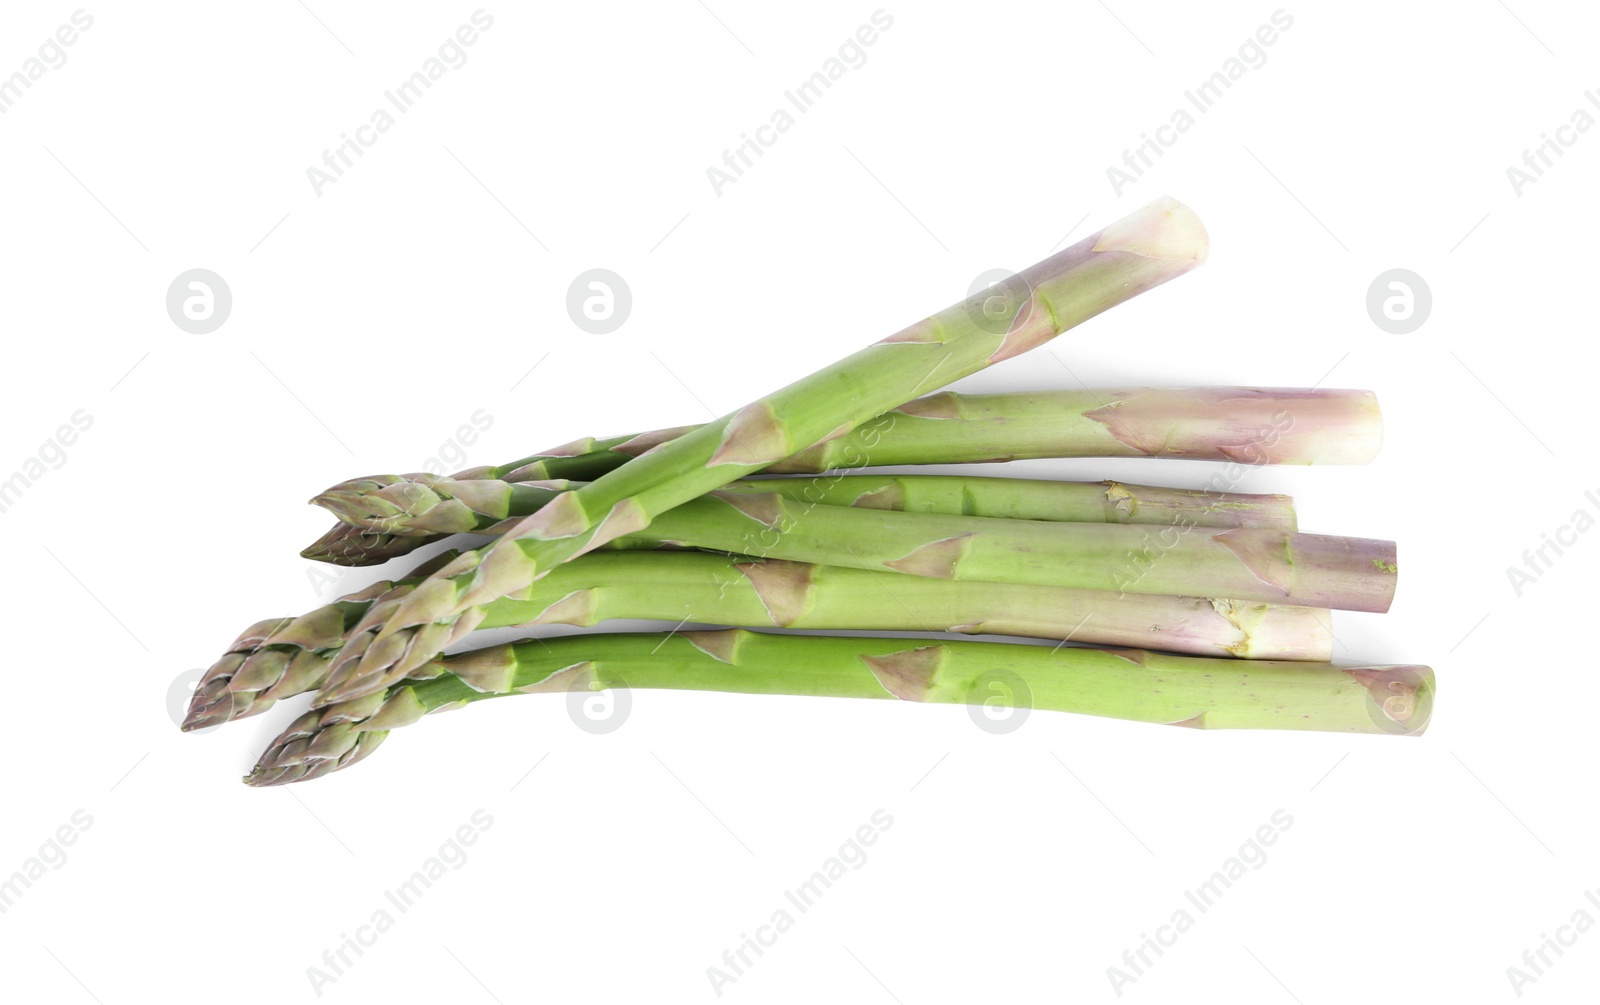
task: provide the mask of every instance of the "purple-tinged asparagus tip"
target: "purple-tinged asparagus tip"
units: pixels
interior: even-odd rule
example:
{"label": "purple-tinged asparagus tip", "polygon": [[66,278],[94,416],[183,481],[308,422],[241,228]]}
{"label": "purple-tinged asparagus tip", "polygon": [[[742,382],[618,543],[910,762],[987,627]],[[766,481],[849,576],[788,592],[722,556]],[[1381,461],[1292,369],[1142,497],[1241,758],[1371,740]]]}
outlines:
{"label": "purple-tinged asparagus tip", "polygon": [[379,564],[441,539],[445,535],[415,536],[403,536],[371,531],[340,522],[299,553],[306,559],[349,567],[361,567]]}

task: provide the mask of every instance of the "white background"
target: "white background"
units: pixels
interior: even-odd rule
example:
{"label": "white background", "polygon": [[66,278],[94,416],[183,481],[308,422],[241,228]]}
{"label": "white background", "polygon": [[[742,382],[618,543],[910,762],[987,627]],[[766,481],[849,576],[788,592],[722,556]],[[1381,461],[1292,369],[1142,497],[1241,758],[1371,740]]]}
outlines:
{"label": "white background", "polygon": [[[705,172],[872,17],[873,4],[768,5],[724,0],[488,7],[494,26],[343,178],[317,195],[305,173],[472,16],[472,4],[123,3],[103,8],[68,53],[1,116],[0,307],[6,350],[0,477],[20,468],[77,408],[94,424],[0,519],[9,623],[0,876],[20,868],[78,809],[92,819],[67,856],[0,916],[4,996],[15,1001],[314,1001],[308,972],[480,808],[492,818],[467,858],[322,992],[326,1000],[717,1000],[706,973],[879,808],[894,819],[869,855],[731,986],[727,1001],[1115,1001],[1108,972],[1279,809],[1294,820],[1277,845],[1122,996],[1145,1001],[1513,1001],[1507,968],[1581,909],[1600,878],[1589,774],[1599,688],[1589,642],[1600,534],[1586,535],[1518,598],[1505,570],[1595,501],[1592,418],[1596,129],[1518,196],[1505,172],[1597,89],[1593,13],[1541,0],[1286,7],[1294,26],[1137,182],[1116,193],[1105,172],[1271,18],[1272,4],[930,3],[885,7],[894,25],[742,178],[716,195]],[[1340,660],[1434,664],[1441,688],[1433,728],[1423,739],[1174,730],[1041,713],[1005,737],[977,730],[963,708],[640,692],[622,729],[591,736],[549,697],[493,703],[402,731],[359,768],[288,790],[250,790],[237,780],[301,703],[198,737],[174,729],[165,691],[257,619],[301,612],[383,573],[316,579],[296,552],[329,523],[303,500],[349,475],[420,469],[477,409],[494,418],[465,463],[498,463],[575,437],[704,421],[952,302],[986,269],[1023,267],[1165,192],[1188,202],[1210,228],[1208,265],[962,387],[996,389],[1191,383],[1372,388],[1385,407],[1387,446],[1372,467],[1255,470],[1244,490],[1294,492],[1307,530],[1399,539],[1403,577],[1390,615],[1339,615]],[[587,335],[567,318],[566,286],[591,267],[614,269],[632,286],[634,313],[613,335]],[[199,266],[231,284],[233,316],[208,336],[180,332],[163,309],[168,283]],[[1433,316],[1411,335],[1385,335],[1365,313],[1368,283],[1399,266],[1431,284]],[[30,1],[0,11],[0,76],[18,70],[75,8]],[[1197,462],[1016,464],[1006,473],[1200,484],[1212,469]],[[1600,976],[1600,934],[1584,933],[1523,997],[1572,1002]]]}

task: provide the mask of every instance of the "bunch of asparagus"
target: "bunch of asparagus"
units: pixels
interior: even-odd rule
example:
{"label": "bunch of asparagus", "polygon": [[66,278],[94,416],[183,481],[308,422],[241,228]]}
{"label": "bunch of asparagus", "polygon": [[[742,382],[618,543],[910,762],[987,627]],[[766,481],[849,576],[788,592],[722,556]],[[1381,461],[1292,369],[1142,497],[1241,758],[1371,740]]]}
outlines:
{"label": "bunch of asparagus", "polygon": [[[447,551],[389,580],[302,615],[253,624],[203,676],[182,727],[189,731],[264,712],[282,698],[314,692],[310,707],[272,743],[244,781],[267,786],[321,776],[365,758],[391,731],[428,713],[495,696],[620,686],[951,702],[992,700],[980,683],[1000,671],[1019,681],[1033,707],[1203,728],[1270,728],[1420,734],[1431,714],[1433,675],[1426,666],[1333,666],[1328,609],[1387,611],[1397,575],[1393,542],[1299,533],[1288,497],[1122,484],[862,472],[862,468],[1058,457],[1174,457],[1252,464],[1364,464],[1376,453],[1382,430],[1370,392],[1239,388],[1119,389],[967,395],[937,389],[1031,348],[1203,262],[1208,238],[1191,210],[1164,198],[1021,273],[997,289],[957,304],[709,424],[570,443],[504,464],[439,476],[412,474],[351,479],[314,498],[340,520],[302,555],[351,567],[383,562],[454,534],[493,536],[478,550]],[[443,653],[481,629],[552,624],[591,626],[616,618],[724,626],[656,635],[596,632]],[[919,631],[1055,640],[1058,644],[785,634],[772,629]]]}

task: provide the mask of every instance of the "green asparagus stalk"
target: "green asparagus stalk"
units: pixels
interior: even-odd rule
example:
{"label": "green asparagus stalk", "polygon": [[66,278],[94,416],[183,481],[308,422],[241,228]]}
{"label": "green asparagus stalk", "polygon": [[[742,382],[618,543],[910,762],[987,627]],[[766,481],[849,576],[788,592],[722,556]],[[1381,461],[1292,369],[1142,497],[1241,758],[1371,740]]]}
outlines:
{"label": "green asparagus stalk", "polygon": [[673,546],[936,578],[1096,590],[1117,593],[1226,596],[1249,601],[1377,612],[1386,611],[1392,601],[1397,571],[1394,542],[1285,532],[1276,529],[1198,527],[1179,520],[1159,529],[1140,525],[1068,523],[886,511],[798,503],[776,494],[718,490],[658,515],[648,527],[615,540],[619,547]]}
{"label": "green asparagus stalk", "polygon": [[[613,541],[613,547],[676,546],[930,578],[1107,591],[1114,595],[1223,596],[1243,601],[1381,612],[1392,602],[1397,570],[1394,542],[1246,528],[1222,529],[1173,524],[1159,529],[1140,525],[1080,524],[885,511],[797,503],[773,493],[715,491],[657,515],[649,525]],[[318,706],[349,700],[393,684],[415,669],[402,659],[370,655],[389,636],[381,627],[368,645],[347,647],[338,655],[314,702]],[[425,582],[401,600],[386,624],[390,625],[431,585]],[[502,589],[494,602],[522,595],[529,583]],[[450,638],[436,621],[422,627],[442,638]],[[489,615],[486,605],[473,626]]]}
{"label": "green asparagus stalk", "polygon": [[[1006,635],[1169,650],[1208,656],[1317,661],[1331,658],[1331,634],[1327,610],[1192,597],[1130,595],[1120,598],[1105,592],[894,576],[866,571],[700,553],[615,551],[594,553],[559,567],[530,587],[526,597],[497,602],[480,628],[561,624],[587,627],[612,619],[639,619],[766,628],[928,631]],[[277,700],[323,686],[334,656],[352,636],[358,646],[369,644],[369,623],[423,579],[419,577],[375,586],[299,617],[261,622],[243,634],[203,677],[182,727],[188,731],[264,712]]]}
{"label": "green asparagus stalk", "polygon": [[[1368,391],[1222,388],[1114,389],[987,394],[939,393],[907,404],[768,467],[765,472],[811,472],[868,466],[974,462],[1047,457],[1170,457],[1258,464],[1349,464],[1370,462],[1381,444],[1381,419],[1375,397]],[[372,564],[404,551],[392,534],[466,532],[480,506],[506,505],[504,516],[518,515],[514,491],[505,483],[593,478],[696,427],[682,427],[629,437],[579,441],[496,468],[477,468],[445,478],[423,474],[376,476],[340,483],[311,500],[367,533],[339,524],[302,553],[307,558],[349,565]]]}
{"label": "green asparagus stalk", "polygon": [[[1205,232],[1191,210],[1164,198],[1021,273],[1012,285],[1019,293],[1007,299],[986,295],[963,301],[707,425],[651,449],[576,491],[567,492],[512,528],[490,547],[464,554],[406,596],[360,656],[361,670],[344,674],[339,699],[350,699],[349,682],[362,679],[380,688],[418,668],[483,621],[492,603],[526,588],[556,566],[616,538],[642,530],[661,513],[854,427],[915,397],[1046,342],[1062,332],[1201,263],[1207,248]],[[354,658],[348,648],[338,659]]]}
{"label": "green asparagus stalk", "polygon": [[1169,524],[1179,520],[1210,527],[1254,527],[1293,531],[1298,527],[1291,497],[1284,495],[1229,493],[1130,484],[1111,480],[1090,483],[975,476],[830,474],[805,477],[754,478],[730,483],[718,491],[751,494],[774,493],[787,500],[802,503],[891,511],[1057,522],[1125,524]]}
{"label": "green asparagus stalk", "polygon": [[[1281,495],[1256,495],[1135,485],[1110,481],[1087,483],[967,476],[831,474],[806,477],[747,479],[729,483],[722,491],[778,494],[793,501],[878,509],[1052,521],[1161,524],[1182,520],[1201,526],[1228,527],[1251,526],[1295,530],[1292,499]],[[404,485],[404,496],[355,495],[335,506],[343,521],[376,535],[410,537],[417,547],[455,533],[488,533],[502,521],[530,515],[565,491],[581,487],[585,483],[557,480],[518,482],[478,479],[454,479],[417,475]],[[386,546],[385,555],[402,553],[404,544]]]}
{"label": "green asparagus stalk", "polygon": [[921,639],[775,635],[733,629],[670,634],[588,634],[510,644],[429,661],[409,681],[304,714],[270,745],[244,781],[258,787],[311,779],[351,765],[369,755],[393,729],[413,723],[428,713],[506,695],[625,687],[978,704],[995,700],[995,683],[1004,683],[1013,705],[1205,729],[1252,728],[1416,735],[1425,730],[1431,714],[1435,678],[1429,668],[1418,666],[1338,667],[1327,663],[1245,662],[1163,655],[1135,650],[1103,650],[989,642],[933,642]]}

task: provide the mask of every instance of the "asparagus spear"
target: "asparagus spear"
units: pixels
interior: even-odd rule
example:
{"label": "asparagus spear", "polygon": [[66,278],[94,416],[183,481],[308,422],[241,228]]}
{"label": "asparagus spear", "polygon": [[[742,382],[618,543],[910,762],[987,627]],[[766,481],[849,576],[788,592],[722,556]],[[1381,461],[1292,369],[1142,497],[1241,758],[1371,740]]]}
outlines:
{"label": "asparagus spear", "polygon": [[[684,547],[929,578],[1107,591],[1114,596],[1131,594],[1227,597],[1243,601],[1382,612],[1391,605],[1397,572],[1394,542],[1304,534],[1254,528],[1217,529],[1176,523],[1157,529],[1150,526],[1064,523],[887,511],[798,503],[777,494],[718,490],[659,514],[648,526],[610,542],[613,547]],[[314,703],[319,706],[348,700],[392,684],[415,669],[393,660],[375,661],[368,654],[386,635],[381,625],[368,644],[345,648],[335,659]],[[531,585],[505,590],[497,602],[519,595]],[[400,600],[398,612],[419,595],[415,591]],[[395,611],[384,611],[392,625]]]}
{"label": "asparagus spear", "polygon": [[[831,474],[804,478],[767,478],[730,483],[722,491],[755,494],[774,492],[798,503],[931,513],[986,515],[1011,519],[1152,524],[1188,523],[1196,526],[1295,529],[1295,514],[1288,496],[1221,493],[1113,483],[1071,483],[983,477]],[[301,685],[315,677],[314,689],[326,675],[328,656],[301,653],[302,648],[328,652],[342,645],[344,635],[380,600],[388,611],[420,581],[415,571],[407,581],[381,583],[299,618],[269,620],[250,626],[201,680],[190,715],[189,730],[263,711],[278,698],[307,689]],[[394,543],[385,552],[396,556],[445,535],[401,536],[394,529],[444,528],[488,532],[503,515],[534,511],[574,483],[555,480],[517,483],[465,480],[466,491],[456,492],[453,479],[430,479],[445,504],[408,502],[418,511],[414,521],[393,498],[369,520],[381,530],[349,527],[353,541],[383,539]],[[730,509],[720,515],[731,521],[725,541],[751,529],[746,514]],[[491,628],[530,620],[501,611]],[[488,498],[476,490],[480,485],[501,486],[504,492]],[[1135,644],[1135,639],[1090,637],[1084,641]],[[453,552],[427,566],[437,570],[455,556]],[[463,513],[472,515],[473,524],[458,523]],[[414,476],[413,489],[430,476]]]}
{"label": "asparagus spear", "polygon": [[[1126,484],[1113,481],[1087,483],[967,476],[825,474],[808,477],[747,479],[729,483],[722,491],[776,494],[801,503],[1051,521],[1163,524],[1184,520],[1200,526],[1296,529],[1292,500],[1285,496],[1212,492]],[[585,483],[557,480],[512,482],[413,475],[402,494],[357,494],[330,504],[348,524],[382,537],[409,536],[417,547],[454,533],[485,533],[503,520],[530,515],[562,493]],[[401,554],[404,544],[385,545],[385,555]],[[348,564],[335,555],[335,564]]]}
{"label": "asparagus spear", "polygon": [[1150,526],[1053,522],[886,511],[796,503],[777,494],[718,490],[661,514],[646,528],[615,540],[619,547],[675,546],[939,578],[1075,588],[1126,593],[1225,596],[1246,600],[1379,612],[1389,609],[1397,573],[1394,542],[1285,532],[1276,529],[1198,527],[1179,519],[1159,529]]}
{"label": "asparagus spear", "polygon": [[260,713],[280,699],[320,687],[327,674],[330,653],[343,645],[345,637],[373,610],[393,607],[401,596],[454,559],[459,552],[446,551],[418,565],[407,580],[378,582],[298,617],[261,620],[244,630],[202,677],[195,690],[181,728],[187,732]]}
{"label": "asparagus spear", "polygon": [[1182,520],[1209,527],[1254,527],[1293,531],[1298,527],[1291,497],[1283,495],[1230,493],[1128,484],[1110,480],[1091,483],[974,476],[825,474],[801,478],[754,478],[730,483],[718,491],[751,494],[775,493],[786,500],[811,505],[846,506],[877,510],[1077,523],[1167,524]]}
{"label": "asparagus spear", "polygon": [[347,646],[338,661],[360,659],[360,671],[343,673],[339,699],[350,698],[354,680],[379,689],[418,667],[481,623],[493,603],[526,587],[558,565],[615,538],[644,529],[659,514],[830,437],[846,433],[864,421],[980,369],[1031,349],[1097,314],[1193,268],[1203,260],[1207,245],[1204,230],[1192,212],[1172,199],[1161,199],[1016,276],[1023,293],[1004,304],[987,295],[960,302],[867,348],[698,429],[660,445],[526,517],[490,547],[462,555],[404,598],[360,655]]}
{"label": "asparagus spear", "polygon": [[[1381,417],[1371,391],[1222,388],[1110,389],[977,395],[943,392],[911,402],[766,468],[766,472],[811,472],[867,466],[972,462],[1045,457],[1144,456],[1220,460],[1254,464],[1367,463],[1381,443]],[[413,525],[395,524],[390,534],[434,526],[437,533],[455,532],[472,521],[460,510],[509,498],[506,517],[516,501],[510,483],[562,478],[591,479],[696,427],[682,427],[629,437],[580,441],[495,468],[477,468],[445,478],[420,474],[376,476],[340,483],[311,500],[369,531],[384,529],[384,521],[409,518]],[[342,522],[303,552],[304,557],[341,564],[371,564],[399,553],[390,537],[349,531]],[[457,487],[454,482],[491,482]]]}
{"label": "asparagus spear", "polygon": [[930,643],[922,639],[775,635],[732,629],[670,634],[587,634],[518,643],[436,659],[420,667],[414,679],[304,714],[271,744],[244,781],[253,786],[277,785],[318,777],[362,760],[393,730],[432,712],[511,694],[564,692],[617,686],[978,704],[994,699],[990,682],[1005,681],[1020,706],[1200,728],[1262,728],[1418,735],[1427,727],[1435,685],[1431,669],[1419,666],[1338,667],[1327,663],[1246,662],[1163,655],[1135,650],[1104,650],[968,641]]}
{"label": "asparagus spear", "polygon": [[[663,544],[920,577],[1106,591],[1112,594],[1223,596],[1244,601],[1381,612],[1391,605],[1397,570],[1393,542],[1242,528],[1224,530],[1176,525],[1156,529],[1134,525],[1074,524],[866,510],[834,506],[806,507],[775,495],[714,492],[661,514],[645,529],[615,540],[615,546],[656,547]],[[375,660],[369,654],[390,635],[381,624],[367,645],[347,647],[337,656],[313,704],[320,706],[355,698],[394,683],[415,669],[386,654]],[[524,594],[533,583],[506,589],[453,636],[437,622],[422,624],[438,651],[480,623],[495,605]],[[385,614],[389,626],[430,585],[424,582]]]}
{"label": "asparagus spear", "polygon": [[[496,603],[481,628],[554,624],[588,626],[619,618],[759,627],[846,630],[913,630],[1007,635],[1164,649],[1208,656],[1317,661],[1331,658],[1331,633],[1326,610],[1193,597],[1129,595],[1123,598],[1103,592],[892,576],[858,570],[688,552],[597,552],[561,566],[531,586],[524,597]],[[296,618],[263,622],[249,629],[203,677],[182,727],[189,731],[262,712],[279,699],[323,686],[334,655],[352,635],[360,646],[369,635],[367,612],[394,602],[423,580],[418,577],[376,586]]]}

